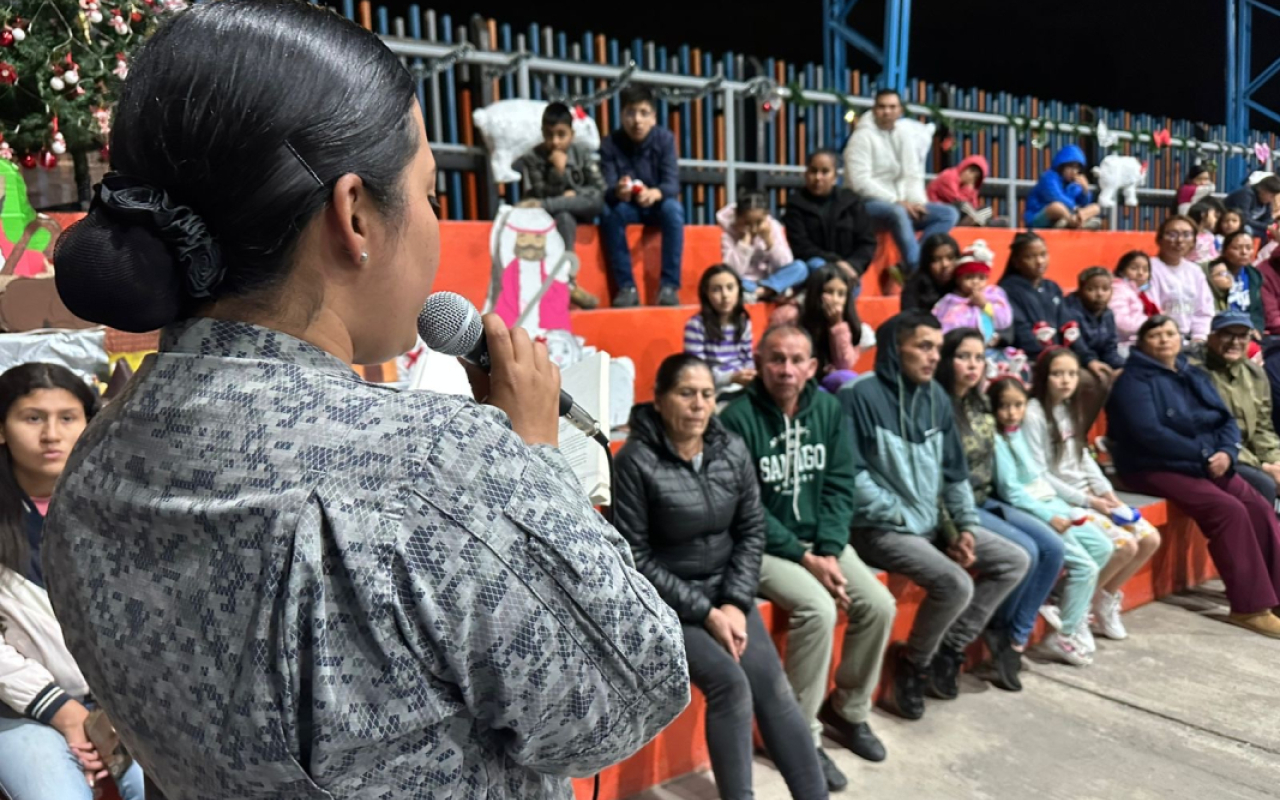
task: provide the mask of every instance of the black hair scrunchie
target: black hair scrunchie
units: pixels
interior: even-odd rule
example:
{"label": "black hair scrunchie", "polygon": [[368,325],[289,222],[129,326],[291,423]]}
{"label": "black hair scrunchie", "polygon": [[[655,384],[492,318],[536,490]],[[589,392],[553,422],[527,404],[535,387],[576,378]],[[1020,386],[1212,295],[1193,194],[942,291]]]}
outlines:
{"label": "black hair scrunchie", "polygon": [[225,268],[218,243],[209,233],[203,219],[190,207],[173,202],[165,191],[136,179],[112,172],[98,185],[94,203],[114,219],[125,224],[140,225],[151,229],[172,250],[185,276],[186,291],[192,299],[209,298],[225,276]]}

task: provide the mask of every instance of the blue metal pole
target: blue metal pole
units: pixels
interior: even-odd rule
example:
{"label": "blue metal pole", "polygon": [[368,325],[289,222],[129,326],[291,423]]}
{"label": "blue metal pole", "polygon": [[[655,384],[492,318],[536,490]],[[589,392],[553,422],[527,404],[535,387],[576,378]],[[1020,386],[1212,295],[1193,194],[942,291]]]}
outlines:
{"label": "blue metal pole", "polygon": [[909,55],[910,45],[911,11],[911,0],[901,0],[902,10],[900,14],[901,41],[899,47],[899,62],[897,67],[901,84],[904,89],[908,78]]}
{"label": "blue metal pole", "polygon": [[885,56],[883,66],[881,88],[891,88],[901,91],[900,77],[897,73],[900,45],[899,38],[900,30],[899,15],[901,11],[899,0],[887,0],[884,45]]}

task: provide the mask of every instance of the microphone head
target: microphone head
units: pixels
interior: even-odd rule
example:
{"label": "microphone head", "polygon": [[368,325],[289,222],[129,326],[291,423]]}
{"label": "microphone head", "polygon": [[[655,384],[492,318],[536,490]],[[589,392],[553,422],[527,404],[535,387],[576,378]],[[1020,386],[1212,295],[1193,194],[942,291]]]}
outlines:
{"label": "microphone head", "polygon": [[417,327],[419,335],[428,348],[443,355],[458,357],[470,356],[483,338],[483,326],[480,314],[472,303],[457,293],[443,291],[432,294],[428,297],[418,318]]}

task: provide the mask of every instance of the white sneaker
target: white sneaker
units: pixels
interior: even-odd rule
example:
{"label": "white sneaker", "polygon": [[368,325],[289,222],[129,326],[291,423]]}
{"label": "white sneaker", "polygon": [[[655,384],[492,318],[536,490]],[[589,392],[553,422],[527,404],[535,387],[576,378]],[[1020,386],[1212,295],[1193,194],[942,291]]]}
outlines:
{"label": "white sneaker", "polygon": [[1114,594],[1109,593],[1105,590],[1100,589],[1094,604],[1095,619],[1094,630],[1107,638],[1115,640],[1122,640],[1127,638],[1127,631],[1121,620],[1121,612],[1123,597],[1123,591],[1118,591]]}
{"label": "white sneaker", "polygon": [[1077,647],[1077,650],[1083,655],[1090,657],[1095,653],[1097,649],[1095,640],[1087,621],[1080,625],[1072,638]]}
{"label": "white sneaker", "polygon": [[1040,606],[1039,614],[1043,617],[1047,624],[1056,631],[1061,631],[1062,625],[1060,608],[1057,605],[1048,604]]}
{"label": "white sneaker", "polygon": [[1060,662],[1075,666],[1087,666],[1092,664],[1092,659],[1080,651],[1078,647],[1069,636],[1059,633],[1054,633],[1045,638],[1041,646],[1042,651]]}

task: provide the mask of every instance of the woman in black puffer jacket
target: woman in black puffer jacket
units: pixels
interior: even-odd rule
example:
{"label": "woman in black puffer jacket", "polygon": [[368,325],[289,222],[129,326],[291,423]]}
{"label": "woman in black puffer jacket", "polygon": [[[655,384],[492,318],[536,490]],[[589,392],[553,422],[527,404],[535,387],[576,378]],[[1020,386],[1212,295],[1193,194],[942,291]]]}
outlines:
{"label": "woman in black puffer jacket", "polygon": [[755,470],[745,444],[714,419],[715,387],[709,365],[697,357],[679,353],[666,359],[658,371],[654,403],[639,404],[632,410],[630,439],[616,459],[615,525],[631,544],[637,567],[681,618],[691,681],[704,693],[707,703],[706,738],[718,790],[725,799],[752,798],[752,714],[754,706],[764,742],[795,798],[827,798],[827,788],[810,734],[754,603],[765,539],[765,522]]}

